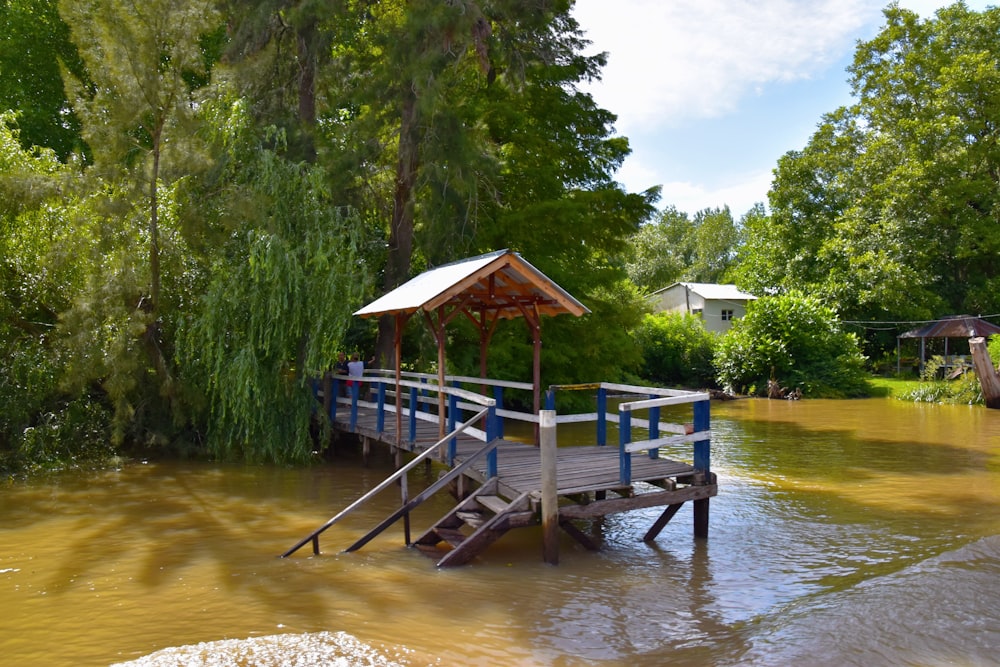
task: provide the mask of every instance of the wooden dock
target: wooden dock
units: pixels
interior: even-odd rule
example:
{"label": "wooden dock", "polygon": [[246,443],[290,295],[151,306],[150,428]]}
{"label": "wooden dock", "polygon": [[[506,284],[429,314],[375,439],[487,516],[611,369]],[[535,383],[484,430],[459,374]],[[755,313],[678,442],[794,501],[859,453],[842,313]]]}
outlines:
{"label": "wooden dock", "polygon": [[[539,422],[539,417],[497,409],[496,399],[447,386],[451,416],[444,430],[430,407],[437,401],[436,385],[428,386],[426,378],[405,383],[411,390],[398,416],[385,399],[396,394],[387,379],[365,377],[365,393],[374,400],[365,401],[357,388],[350,397],[324,402],[334,430],[359,436],[367,453],[373,445],[388,446],[396,453],[399,470],[368,495],[398,484],[403,496],[400,508],[345,551],[355,551],[400,519],[404,522],[405,542],[434,557],[440,567],[466,564],[512,528],[542,525],[561,528],[588,549],[597,550],[600,543],[573,523],[653,506],[665,508],[641,539],[654,540],[685,502],[693,502],[695,537],[708,537],[709,498],[717,494],[716,480],[708,465],[708,397],[704,394],[618,385],[595,385],[599,411],[586,415],[562,415],[563,422],[592,420],[598,425],[594,445],[554,447],[554,432],[548,464],[543,446],[502,438],[501,417]],[[409,512],[430,496],[444,489],[456,496],[455,507],[414,540],[410,537]],[[439,460],[449,468],[434,485],[410,499],[405,474],[420,461]],[[692,424],[660,423],[659,407],[687,403],[696,407]],[[694,442],[694,462],[688,463],[660,457],[657,446]],[[309,542],[319,554],[319,535],[366,499],[360,499],[282,555],[287,557]],[[618,414],[606,412],[607,393],[626,390],[638,395],[639,400],[620,403]],[[605,444],[606,422],[618,423],[619,446]],[[644,429],[646,440],[632,441],[633,422]],[[631,416],[639,410],[649,411],[647,420]],[[338,387],[328,386],[329,395],[337,396]],[[459,426],[458,415],[472,418]],[[672,435],[660,439],[661,429]],[[552,478],[546,492],[546,476]],[[403,457],[413,458],[404,466]]]}

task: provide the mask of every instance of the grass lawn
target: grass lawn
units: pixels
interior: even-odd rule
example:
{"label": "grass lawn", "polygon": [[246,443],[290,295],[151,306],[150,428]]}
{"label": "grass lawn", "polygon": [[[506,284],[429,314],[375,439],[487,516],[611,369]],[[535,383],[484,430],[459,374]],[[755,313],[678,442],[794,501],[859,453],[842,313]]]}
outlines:
{"label": "grass lawn", "polygon": [[868,379],[872,389],[872,396],[877,397],[898,397],[905,393],[913,391],[921,386],[921,381],[916,378],[895,378],[874,376]]}

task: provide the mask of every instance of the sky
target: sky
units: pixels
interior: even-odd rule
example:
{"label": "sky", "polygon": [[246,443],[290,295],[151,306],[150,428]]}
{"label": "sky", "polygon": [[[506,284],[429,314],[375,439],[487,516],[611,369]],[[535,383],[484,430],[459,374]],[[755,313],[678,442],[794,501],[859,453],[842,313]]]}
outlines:
{"label": "sky", "polygon": [[[688,213],[727,205],[737,220],[757,202],[765,203],[778,159],[787,152],[804,148],[824,115],[852,102],[847,70],[859,40],[873,39],[884,25],[883,2],[870,0],[576,0],[573,14],[591,43],[587,53],[607,52],[609,58],[601,81],[584,87],[601,107],[617,114],[616,132],[628,138],[633,151],[615,177],[629,192],[639,192],[656,185],[663,187],[660,207],[671,206]],[[936,9],[953,3],[930,0],[900,0],[899,5],[928,19]],[[966,6],[978,11],[997,1],[967,0]]]}

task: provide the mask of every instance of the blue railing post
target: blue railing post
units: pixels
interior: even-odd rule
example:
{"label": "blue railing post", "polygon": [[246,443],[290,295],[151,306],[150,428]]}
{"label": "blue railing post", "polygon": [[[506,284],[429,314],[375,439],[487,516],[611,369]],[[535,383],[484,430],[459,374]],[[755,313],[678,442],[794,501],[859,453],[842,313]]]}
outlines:
{"label": "blue railing post", "polygon": [[334,423],[336,419],[337,409],[338,405],[337,400],[340,394],[340,381],[335,375],[332,384],[332,393],[329,411],[329,418],[331,423]]}
{"label": "blue railing post", "polygon": [[601,386],[598,390],[597,397],[597,446],[605,446],[607,442],[606,438],[607,432],[607,420],[606,416],[607,406],[607,391],[605,387]]}
{"label": "blue railing post", "polygon": [[[448,413],[447,428],[449,433],[454,433],[457,423],[458,403],[458,397],[453,394],[448,394]],[[449,467],[454,466],[454,460],[457,454],[457,437],[452,437],[448,443],[448,463]],[[459,382],[452,382],[453,386],[457,387]]]}
{"label": "blue railing post", "polygon": [[555,394],[556,390],[551,387],[546,390],[545,397],[545,409],[550,410],[555,410],[556,401],[555,403]]}
{"label": "blue railing post", "polygon": [[410,450],[411,449],[416,440],[416,426],[417,418],[416,416],[419,404],[418,397],[418,391],[416,387],[411,387],[410,391],[409,414],[408,427],[409,425],[409,440],[411,444]]}
{"label": "blue railing post", "polygon": [[[430,412],[430,407],[428,403],[420,403],[420,410],[424,412]],[[425,398],[429,395],[427,389],[420,389],[420,395]],[[420,379],[421,383],[426,385],[428,383],[428,379],[425,377]]]}
{"label": "blue railing post", "polygon": [[377,433],[381,434],[384,432],[385,414],[385,405],[386,385],[384,381],[380,381],[378,384],[377,397],[377,408],[376,427]]}
{"label": "blue railing post", "polygon": [[[693,464],[695,468],[707,474],[710,472],[710,440],[702,440],[694,443]],[[710,427],[710,401],[707,400],[694,403],[694,418],[693,427],[695,432],[699,432],[708,431]]]}
{"label": "blue railing post", "polygon": [[[706,498],[693,501],[693,527],[695,537],[708,538],[709,529],[710,498]],[[710,441],[706,439],[694,442],[693,466],[703,474],[705,484],[712,484],[714,479],[710,471]],[[710,425],[710,401],[706,400],[694,403],[694,420],[693,427],[695,432],[709,431]]]}
{"label": "blue railing post", "polygon": [[[650,424],[649,429],[649,439],[652,440],[659,438],[659,429],[660,407],[656,406],[649,409],[649,420]],[[650,448],[648,451],[650,459],[657,459],[659,456],[659,448]],[[656,399],[657,395],[649,395],[649,399]]]}
{"label": "blue railing post", "polygon": [[[497,416],[496,405],[488,407],[486,430],[486,441],[490,442],[499,437],[497,433]],[[492,478],[497,476],[498,472],[498,463],[497,448],[493,448],[487,456],[487,478]]]}
{"label": "blue railing post", "polygon": [[619,410],[619,436],[620,458],[620,482],[624,485],[631,485],[631,454],[626,450],[626,446],[631,442],[631,410]]}
{"label": "blue railing post", "polygon": [[360,394],[360,388],[361,384],[360,381],[354,380],[350,388],[351,390],[351,407],[350,426],[352,431],[356,431],[358,415],[358,402]]}
{"label": "blue railing post", "polygon": [[[503,409],[503,386],[494,386],[493,388],[494,398],[496,402],[496,409],[499,410]],[[504,418],[498,414],[497,421],[497,437],[503,438],[505,429]]]}

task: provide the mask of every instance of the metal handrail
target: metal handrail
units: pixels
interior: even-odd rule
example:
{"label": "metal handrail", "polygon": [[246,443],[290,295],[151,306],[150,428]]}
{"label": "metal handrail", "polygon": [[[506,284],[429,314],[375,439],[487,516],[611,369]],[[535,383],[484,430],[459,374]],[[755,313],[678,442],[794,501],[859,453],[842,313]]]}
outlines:
{"label": "metal handrail", "polygon": [[282,558],[286,558],[297,551],[308,542],[313,541],[313,553],[319,555],[318,536],[329,528],[405,475],[418,464],[436,452],[438,448],[459,434],[488,413],[489,407],[482,410],[473,417],[460,425],[445,437],[418,455],[360,498],[333,517],[280,556]]}

